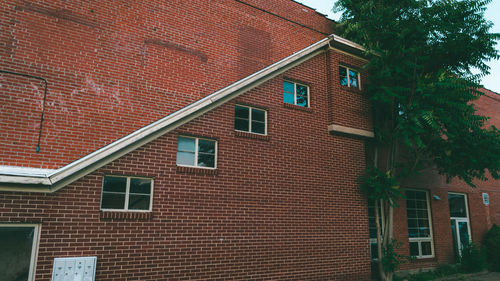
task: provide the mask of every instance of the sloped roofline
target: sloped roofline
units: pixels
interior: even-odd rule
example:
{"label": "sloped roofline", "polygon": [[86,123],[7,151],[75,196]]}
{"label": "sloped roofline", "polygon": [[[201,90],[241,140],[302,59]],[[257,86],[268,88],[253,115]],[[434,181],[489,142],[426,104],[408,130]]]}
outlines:
{"label": "sloped roofline", "polygon": [[84,176],[167,133],[242,94],[313,57],[328,50],[333,45],[342,47],[349,52],[355,51],[360,53],[365,51],[360,45],[333,34],[275,63],[205,97],[191,104],[103,147],[71,163],[58,169],[42,169],[6,166],[0,166],[0,190],[8,191],[39,192],[49,193],[54,192]]}

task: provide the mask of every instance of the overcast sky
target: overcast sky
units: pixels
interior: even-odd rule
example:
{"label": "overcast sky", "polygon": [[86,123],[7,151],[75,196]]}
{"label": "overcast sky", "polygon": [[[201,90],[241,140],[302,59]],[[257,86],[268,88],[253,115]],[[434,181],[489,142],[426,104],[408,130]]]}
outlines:
{"label": "overcast sky", "polygon": [[[491,61],[487,64],[491,67],[491,74],[483,78],[482,82],[487,89],[500,93],[500,60],[494,60],[496,61]],[[338,20],[341,14],[334,14],[331,10],[333,6],[334,0],[296,0],[296,1],[315,9],[319,12],[327,15],[330,19]],[[494,23],[494,28],[493,26],[492,32],[500,33],[500,0],[493,0],[488,6],[486,13],[486,18]],[[500,42],[498,42],[497,49],[500,50]]]}

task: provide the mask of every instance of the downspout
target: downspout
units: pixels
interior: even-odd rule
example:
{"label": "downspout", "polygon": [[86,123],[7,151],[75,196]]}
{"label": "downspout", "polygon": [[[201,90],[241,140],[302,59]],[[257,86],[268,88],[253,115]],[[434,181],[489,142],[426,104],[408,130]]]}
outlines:
{"label": "downspout", "polygon": [[40,80],[44,82],[44,92],[42,108],[41,116],[40,121],[39,131],[36,149],[37,154],[40,150],[40,145],[42,133],[42,127],[44,119],[45,109],[47,94],[48,83],[46,79],[41,77],[27,74],[9,71],[4,70],[0,70],[0,73],[4,73],[14,75],[30,78],[32,78]]}

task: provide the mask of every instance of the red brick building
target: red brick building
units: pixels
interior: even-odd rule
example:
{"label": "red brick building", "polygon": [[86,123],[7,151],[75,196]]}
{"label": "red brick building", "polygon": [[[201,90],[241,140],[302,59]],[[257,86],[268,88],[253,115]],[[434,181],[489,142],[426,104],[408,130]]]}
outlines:
{"label": "red brick building", "polygon": [[[357,179],[365,167],[365,142],[373,136],[369,102],[363,91],[364,74],[359,71],[365,62],[360,46],[333,34],[332,22],[313,10],[294,1],[227,0],[182,2],[178,1],[109,1],[100,3],[84,1],[5,1],[0,4],[0,199],[0,270],[7,280],[58,280],[66,274],[91,274],[77,270],[78,261],[54,260],[67,257],[97,257],[95,280],[370,280],[369,207],[358,189]],[[407,268],[426,267],[453,260],[447,191],[466,193],[473,240],[479,240],[490,224],[499,220],[497,184],[490,181],[475,191],[459,184],[444,185],[439,177],[419,182],[416,195],[427,194],[414,200],[427,202],[431,238],[408,239],[415,227],[409,225],[404,205],[396,217],[398,239],[406,244],[401,251],[426,251],[429,242],[432,250]],[[487,112],[498,102],[498,95],[489,92],[477,105]],[[482,206],[482,191],[489,192],[491,207]],[[437,194],[441,200],[430,199]]]}

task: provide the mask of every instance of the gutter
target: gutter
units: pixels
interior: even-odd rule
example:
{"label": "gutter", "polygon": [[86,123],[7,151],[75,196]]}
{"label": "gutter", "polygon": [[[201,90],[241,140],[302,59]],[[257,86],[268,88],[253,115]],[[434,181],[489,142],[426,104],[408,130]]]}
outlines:
{"label": "gutter", "polygon": [[52,193],[82,177],[142,146],[215,108],[232,99],[250,90],[313,57],[328,50],[331,41],[340,42],[354,46],[354,43],[347,40],[343,41],[337,35],[331,35],[259,71],[209,95],[163,118],[105,146],[82,158],[56,170],[48,171],[44,174],[39,171],[30,175],[20,174],[15,170],[9,173],[0,167],[0,190],[7,191],[35,192]]}

